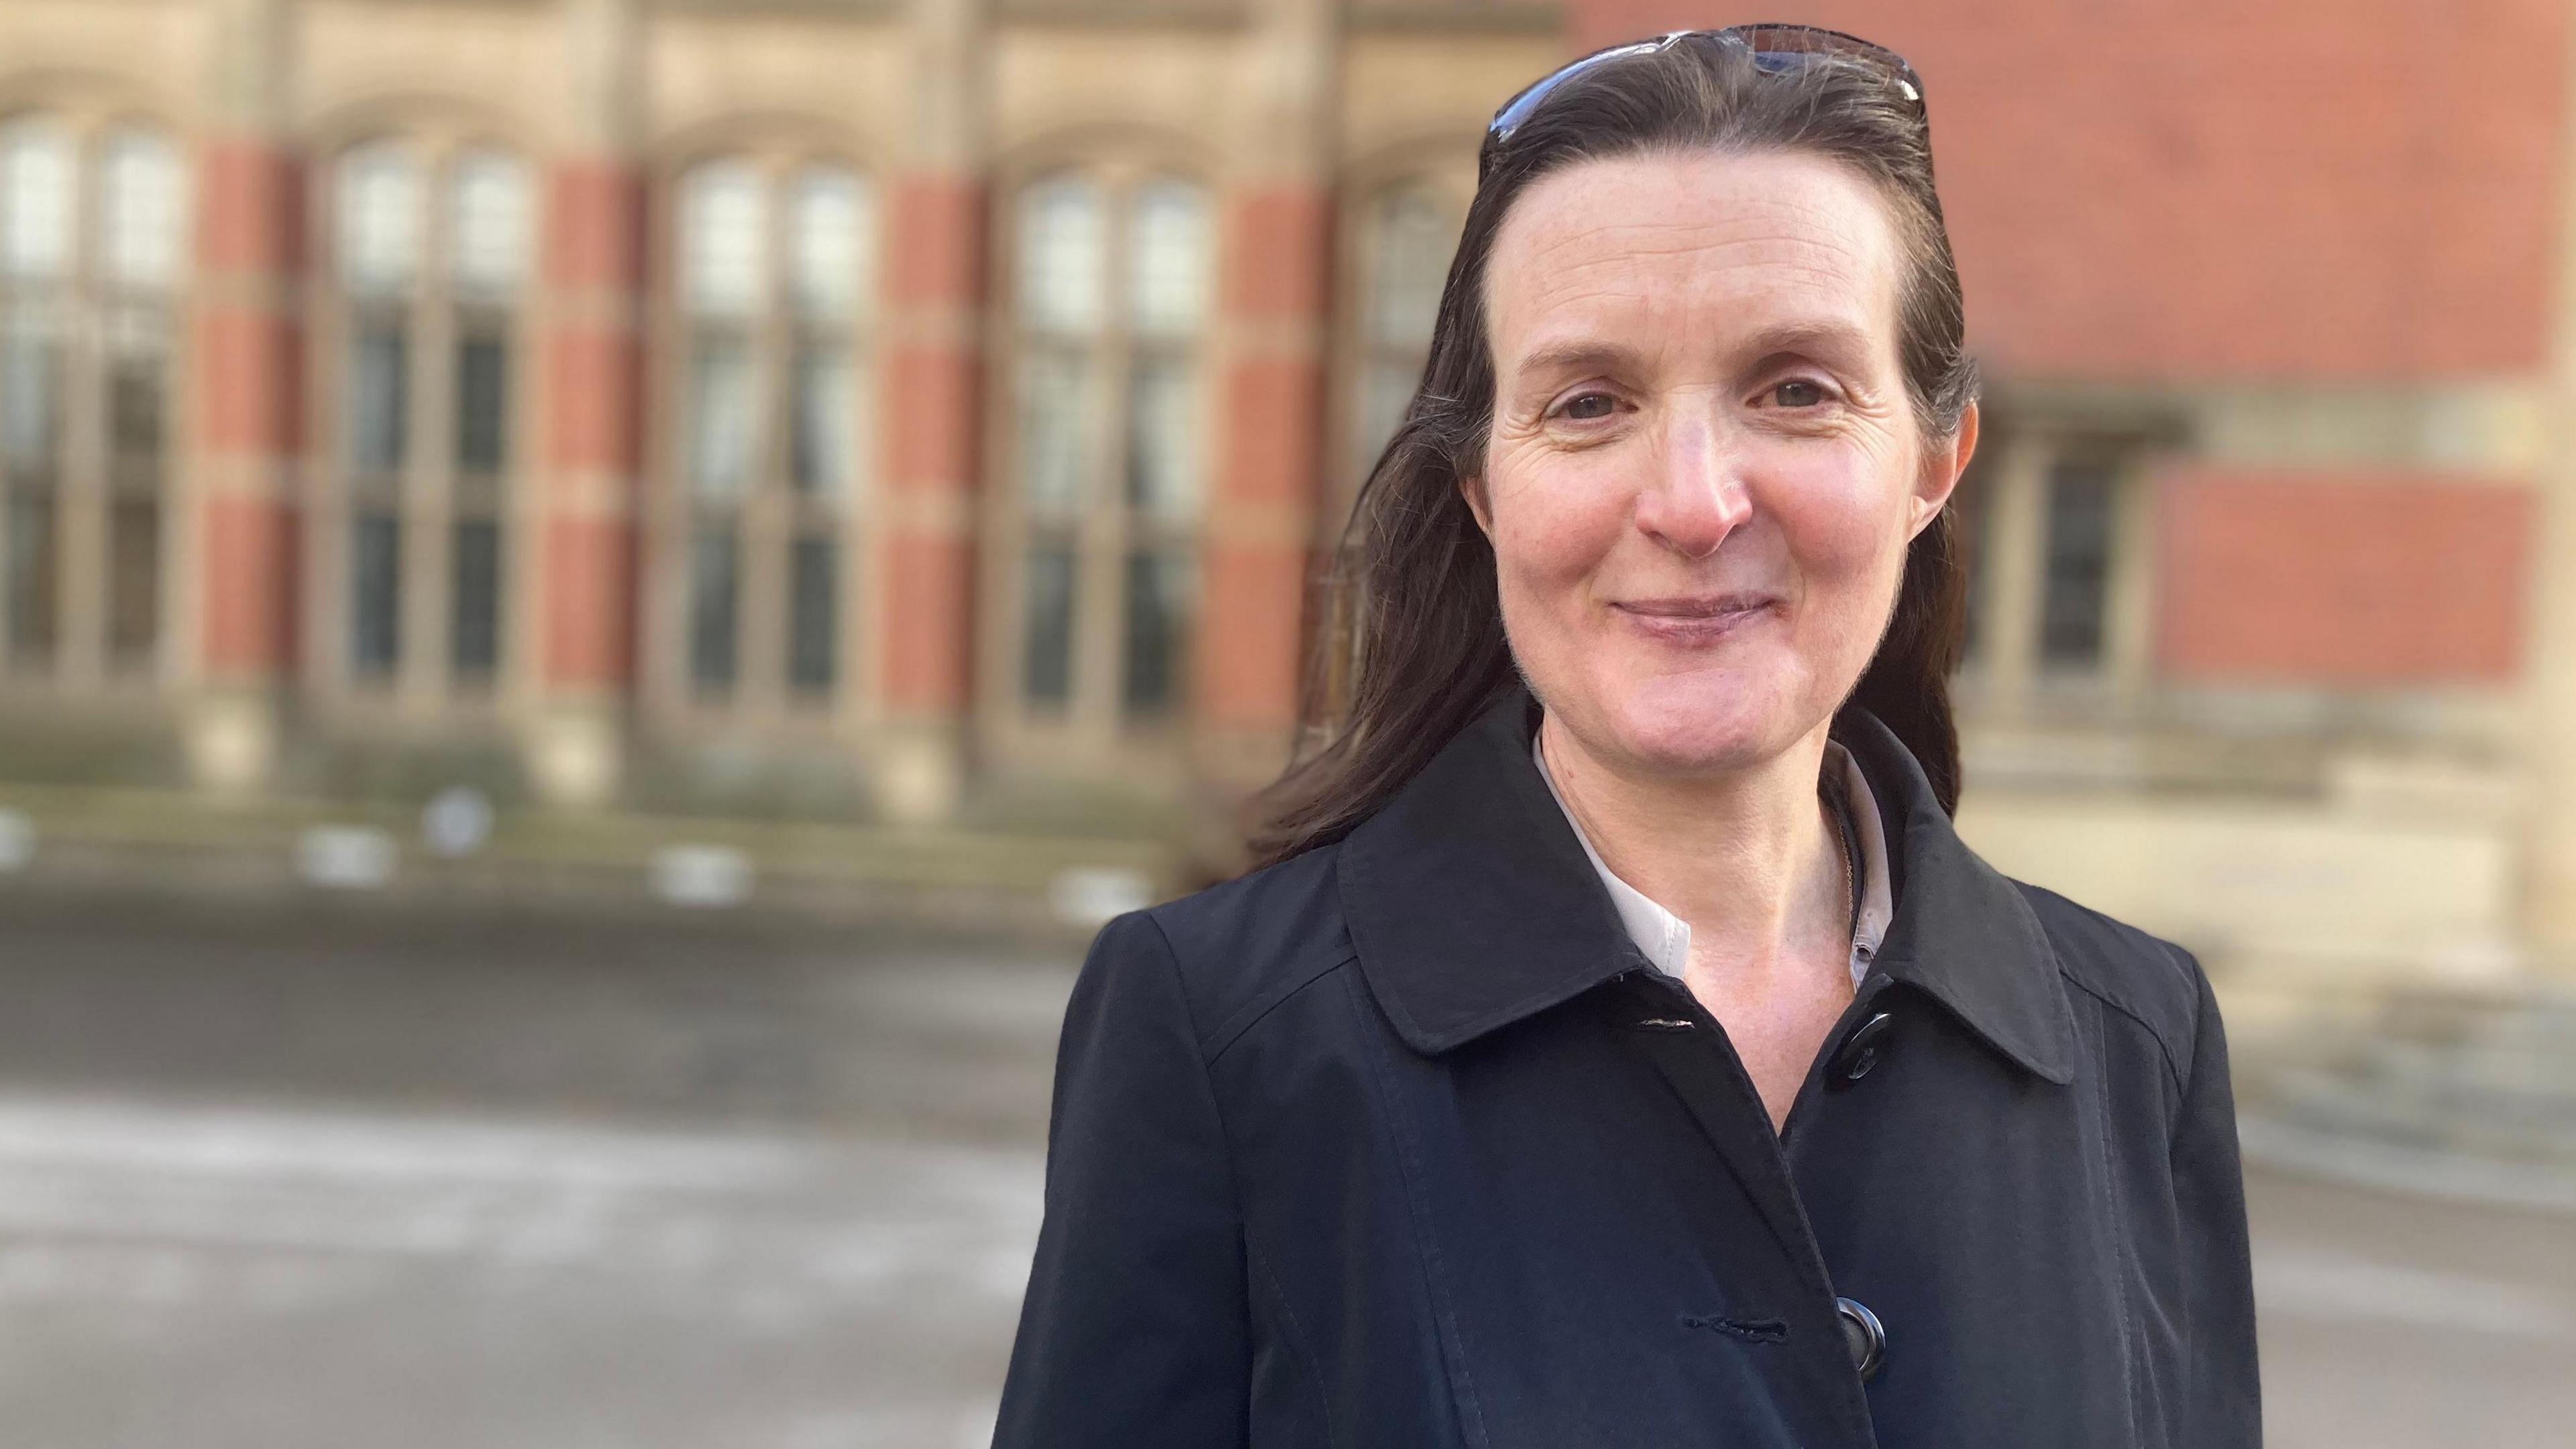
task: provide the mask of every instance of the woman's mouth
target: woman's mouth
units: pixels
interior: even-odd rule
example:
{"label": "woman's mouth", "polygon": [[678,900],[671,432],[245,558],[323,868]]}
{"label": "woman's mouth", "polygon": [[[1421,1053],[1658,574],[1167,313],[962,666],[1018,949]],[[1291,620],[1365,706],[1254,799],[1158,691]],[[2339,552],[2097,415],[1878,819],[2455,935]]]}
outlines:
{"label": "woman's mouth", "polygon": [[1778,605],[1777,597],[1749,590],[1721,594],[1674,596],[1625,600],[1610,605],[1648,637],[1679,645],[1705,645],[1727,637],[1745,625],[1771,613]]}

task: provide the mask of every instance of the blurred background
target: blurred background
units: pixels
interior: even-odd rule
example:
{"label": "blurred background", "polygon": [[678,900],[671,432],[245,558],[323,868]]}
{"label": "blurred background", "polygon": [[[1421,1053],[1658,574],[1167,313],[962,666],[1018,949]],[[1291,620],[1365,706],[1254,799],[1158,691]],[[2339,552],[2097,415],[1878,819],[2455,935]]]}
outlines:
{"label": "blurred background", "polygon": [[1503,97],[1575,52],[1672,27],[1786,18],[1846,27],[1904,51],[1922,71],[1987,394],[1987,440],[1960,498],[1975,543],[1963,833],[1996,864],[2187,944],[2213,969],[2236,1043],[2276,1446],[2558,1443],[2576,1412],[2576,578],[2576,5],[2563,0],[1853,0],[1756,15],[1667,0],[0,0],[0,1344],[0,1441],[49,1447],[957,1445],[985,1442],[1033,1239],[1054,1030],[1083,940],[1103,917],[1235,871],[1241,799],[1286,756],[1317,560],[1416,379],[1484,122]]}

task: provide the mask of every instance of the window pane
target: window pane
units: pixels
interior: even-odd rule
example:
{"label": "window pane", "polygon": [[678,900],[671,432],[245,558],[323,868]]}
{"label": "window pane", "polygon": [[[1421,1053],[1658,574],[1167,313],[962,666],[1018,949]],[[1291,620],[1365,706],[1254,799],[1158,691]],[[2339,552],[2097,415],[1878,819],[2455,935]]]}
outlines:
{"label": "window pane", "polygon": [[170,352],[167,317],[153,311],[131,310],[117,314],[109,327],[107,368],[109,448],[117,483],[129,487],[159,487],[167,445]]}
{"label": "window pane", "polygon": [[691,684],[702,694],[721,695],[731,691],[736,675],[739,587],[737,533],[731,526],[700,524],[690,541],[689,664]]}
{"label": "window pane", "polygon": [[729,499],[742,497],[750,489],[757,447],[755,358],[748,339],[712,334],[698,338],[692,347],[687,402],[689,481],[691,492],[702,498]]}
{"label": "window pane", "polygon": [[484,297],[505,296],[518,288],[526,273],[531,227],[531,204],[525,164],[514,157],[498,152],[473,152],[457,159],[451,185],[453,272],[461,291]]}
{"label": "window pane", "polygon": [[1180,521],[1194,517],[1199,506],[1198,445],[1198,412],[1194,370],[1185,360],[1147,359],[1139,362],[1130,381],[1128,430],[1128,503],[1161,519]]}
{"label": "window pane", "polygon": [[683,292],[689,307],[699,312],[730,315],[756,313],[766,294],[766,211],[761,178],[749,165],[736,161],[718,161],[701,166],[690,175],[684,187],[681,226]]}
{"label": "window pane", "polygon": [[1166,711],[1176,702],[1188,632],[1192,575],[1187,557],[1169,550],[1133,553],[1128,560],[1125,602],[1125,656],[1123,702],[1129,713],[1150,715]]}
{"label": "window pane", "polygon": [[347,286],[357,291],[391,291],[408,286],[417,270],[421,243],[422,209],[418,166],[397,142],[375,142],[354,149],[343,158],[339,169],[338,222],[341,274]]}
{"label": "window pane", "polygon": [[59,465],[62,424],[62,351],[59,333],[50,310],[21,306],[0,317],[0,460],[4,460],[8,480],[14,483],[50,484]]}
{"label": "window pane", "polygon": [[846,496],[853,475],[856,451],[856,410],[860,405],[854,368],[848,348],[839,345],[808,343],[796,351],[793,399],[792,479],[798,493],[835,500]]}
{"label": "window pane", "polygon": [[353,673],[362,678],[382,678],[394,672],[399,656],[401,526],[398,517],[389,510],[369,509],[360,511],[352,520],[350,567],[351,597],[351,661]]}
{"label": "window pane", "polygon": [[498,336],[468,336],[459,339],[456,357],[455,467],[462,473],[495,476],[506,467],[506,452],[509,354],[506,342]]}
{"label": "window pane", "polygon": [[183,235],[181,196],[183,181],[177,149],[165,139],[147,132],[127,131],[108,139],[101,158],[105,272],[112,281],[134,289],[163,290],[174,284],[180,267]]}
{"label": "window pane", "polygon": [[68,134],[58,123],[37,118],[17,121],[0,130],[0,272],[19,280],[57,279],[68,273],[72,251],[73,199],[72,151]]}
{"label": "window pane", "polygon": [[1421,365],[1412,358],[1398,361],[1379,359],[1367,364],[1363,376],[1356,465],[1361,476],[1373,468],[1407,412],[1418,385]]}
{"label": "window pane", "polygon": [[1446,209],[1428,190],[1410,188],[1393,193],[1380,202],[1373,218],[1370,239],[1367,335],[1378,346],[1427,350],[1436,322],[1437,308],[1459,228]]}
{"label": "window pane", "polygon": [[1070,699],[1071,648],[1074,631],[1074,557],[1069,544],[1043,540],[1029,547],[1024,574],[1024,593],[1022,694],[1030,704],[1043,707],[1065,705]]}
{"label": "window pane", "polygon": [[154,656],[158,635],[160,532],[161,509],[157,498],[127,497],[115,500],[110,513],[108,604],[110,653],[114,664],[127,668],[147,666]]}
{"label": "window pane", "polygon": [[407,339],[398,317],[383,316],[359,319],[352,328],[344,408],[347,458],[351,470],[362,475],[385,476],[399,472],[404,462],[407,431]]}
{"label": "window pane", "polygon": [[2114,471],[2107,463],[2063,461],[2051,469],[2048,494],[2047,544],[2042,619],[2042,660],[2049,666],[2080,668],[2097,666],[2101,662],[2111,553]]}
{"label": "window pane", "polygon": [[791,608],[788,671],[791,686],[802,693],[829,693],[835,681],[837,649],[837,575],[838,553],[835,541],[826,537],[801,537],[794,540],[791,563],[790,598]]}
{"label": "window pane", "polygon": [[810,316],[841,318],[861,312],[868,282],[869,198],[863,180],[850,172],[834,169],[812,169],[800,176],[795,190],[791,264],[797,309]]}
{"label": "window pane", "polygon": [[491,518],[458,519],[453,528],[450,633],[452,675],[459,681],[488,681],[497,671],[500,643],[501,589],[501,545],[499,524]]}
{"label": "window pane", "polygon": [[1106,212],[1100,189],[1087,179],[1067,176],[1047,179],[1031,186],[1023,197],[1020,245],[1020,301],[1026,326],[1041,331],[1088,333],[1098,330],[1105,316]]}
{"label": "window pane", "polygon": [[1210,264],[1208,209],[1202,189],[1188,182],[1164,180],[1147,184],[1134,198],[1129,245],[1129,309],[1132,323],[1140,331],[1170,335],[1195,331],[1206,311]]}
{"label": "window pane", "polygon": [[1091,370],[1083,354],[1032,349],[1022,358],[1019,369],[1020,390],[1018,464],[1022,499],[1033,513],[1067,514],[1081,506],[1086,457],[1085,426],[1090,416]]}
{"label": "window pane", "polygon": [[8,614],[8,638],[11,663],[21,665],[41,665],[51,660],[55,646],[58,554],[55,494],[48,488],[15,487],[9,491],[6,527],[7,538],[5,591]]}

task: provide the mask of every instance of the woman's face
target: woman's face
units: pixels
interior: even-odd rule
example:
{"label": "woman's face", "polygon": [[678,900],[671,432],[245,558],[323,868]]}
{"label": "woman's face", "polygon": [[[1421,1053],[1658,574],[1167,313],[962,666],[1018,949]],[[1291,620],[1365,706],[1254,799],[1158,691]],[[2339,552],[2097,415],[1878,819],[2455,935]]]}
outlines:
{"label": "woman's face", "polygon": [[1889,619],[1909,541],[1938,514],[1974,444],[1975,413],[1931,456],[1911,410],[1898,359],[1899,246],[1887,209],[1865,178],[1812,155],[1694,152],[1583,162],[1534,183],[1513,203],[1498,232],[1484,283],[1498,392],[1484,475],[1462,485],[1495,551],[1502,613],[1512,651],[1541,701],[1588,751],[1655,774],[1708,774],[1771,758],[1823,724],[1862,674]]}

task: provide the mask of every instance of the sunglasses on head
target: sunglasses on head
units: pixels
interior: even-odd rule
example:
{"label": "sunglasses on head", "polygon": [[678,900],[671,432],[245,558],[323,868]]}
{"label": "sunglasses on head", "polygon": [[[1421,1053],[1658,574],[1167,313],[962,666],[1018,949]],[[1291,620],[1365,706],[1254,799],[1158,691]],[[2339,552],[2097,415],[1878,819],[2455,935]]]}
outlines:
{"label": "sunglasses on head", "polygon": [[1571,78],[1604,64],[1631,57],[1657,53],[1687,39],[1706,38],[1748,51],[1756,68],[1777,74],[1820,62],[1856,63],[1883,74],[1922,115],[1922,84],[1911,66],[1894,51],[1848,34],[1818,27],[1792,24],[1755,24],[1709,29],[1675,31],[1656,38],[1609,47],[1569,63],[1522,90],[1498,110],[1488,128],[1485,147],[1488,154],[1506,141],[1552,92]]}

